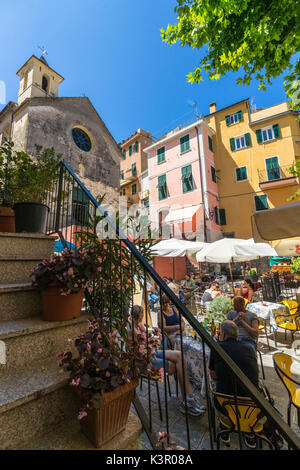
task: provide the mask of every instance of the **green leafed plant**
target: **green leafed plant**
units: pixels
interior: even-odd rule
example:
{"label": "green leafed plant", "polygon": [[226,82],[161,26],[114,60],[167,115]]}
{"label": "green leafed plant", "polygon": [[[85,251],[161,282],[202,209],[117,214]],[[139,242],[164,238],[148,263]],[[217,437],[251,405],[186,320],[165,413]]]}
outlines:
{"label": "green leafed plant", "polygon": [[182,46],[187,46],[197,49],[201,49],[202,58],[198,67],[188,75],[188,82],[193,83],[199,83],[206,72],[211,80],[216,80],[230,72],[238,72],[240,75],[236,83],[249,85],[252,79],[259,80],[259,89],[266,89],[266,85],[271,83],[272,79],[287,71],[285,78],[285,88],[287,95],[291,100],[292,107],[297,110],[299,106],[300,96],[300,61],[295,54],[299,51],[300,42],[299,27],[300,12],[299,2],[294,0],[188,0],[177,0],[175,11],[177,15],[177,23],[161,30],[162,39],[171,45],[177,42]]}
{"label": "green leafed plant", "polygon": [[298,275],[300,275],[300,259],[299,257],[295,257],[297,258],[294,258],[290,267],[292,272],[293,272]]}
{"label": "green leafed plant", "polygon": [[212,320],[216,323],[222,323],[227,317],[228,312],[233,308],[232,302],[229,298],[222,296],[218,296],[210,303],[209,308],[207,314],[209,320],[212,321]]}

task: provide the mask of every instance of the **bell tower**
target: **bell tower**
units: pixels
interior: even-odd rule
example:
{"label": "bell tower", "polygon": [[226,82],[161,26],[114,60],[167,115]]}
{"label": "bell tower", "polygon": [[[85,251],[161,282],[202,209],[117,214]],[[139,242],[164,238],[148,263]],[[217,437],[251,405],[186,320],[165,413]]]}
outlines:
{"label": "bell tower", "polygon": [[20,82],[18,98],[18,105],[28,98],[37,97],[58,97],[59,84],[65,79],[52,69],[48,64],[43,55],[39,58],[34,55],[33,54],[18,71],[17,74],[20,78]]}

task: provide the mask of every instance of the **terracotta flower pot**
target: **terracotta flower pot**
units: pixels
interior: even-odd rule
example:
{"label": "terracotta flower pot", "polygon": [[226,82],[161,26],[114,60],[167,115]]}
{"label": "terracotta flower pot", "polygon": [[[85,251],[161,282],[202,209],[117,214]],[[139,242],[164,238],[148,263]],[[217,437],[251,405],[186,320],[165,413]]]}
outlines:
{"label": "terracotta flower pot", "polygon": [[61,295],[59,287],[55,286],[50,286],[45,291],[41,291],[42,303],[43,315],[43,319],[47,321],[62,321],[71,320],[80,316],[81,312],[83,297],[84,293],[84,289],[74,294],[65,295]]}
{"label": "terracotta flower pot", "polygon": [[14,211],[10,208],[2,206],[0,206],[0,232],[16,233],[15,232],[15,216]]}
{"label": "terracotta flower pot", "polygon": [[[135,379],[128,383],[117,387],[114,391],[106,393],[102,395],[102,406],[98,409],[87,410],[87,416],[81,419],[80,423],[82,432],[96,448],[100,448],[104,444],[110,440],[125,428],[128,418],[131,402],[134,396],[135,390],[139,383],[139,379]],[[80,387],[73,387],[76,394],[77,405],[80,407],[81,399]]]}

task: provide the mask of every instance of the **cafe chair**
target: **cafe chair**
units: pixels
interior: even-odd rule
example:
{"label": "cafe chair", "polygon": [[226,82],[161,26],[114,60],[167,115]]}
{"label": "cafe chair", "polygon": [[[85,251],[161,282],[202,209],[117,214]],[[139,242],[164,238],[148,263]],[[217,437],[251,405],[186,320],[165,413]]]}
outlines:
{"label": "cafe chair", "polygon": [[265,320],[262,318],[258,317],[259,324],[258,328],[260,333],[261,332],[265,332],[264,333],[266,337],[269,350],[271,349],[269,343],[269,341],[267,331],[267,326]]}
{"label": "cafe chair", "polygon": [[213,405],[212,408],[214,415],[212,416],[213,430],[213,434],[217,444],[217,450],[220,450],[220,441],[222,434],[229,433],[229,434],[242,432],[242,435],[254,435],[260,449],[262,448],[262,443],[263,441],[267,443],[271,450],[273,450],[272,442],[263,434],[263,426],[266,420],[261,410],[250,397],[236,397],[229,395],[218,393],[213,390],[212,386],[210,386],[212,395],[219,403],[221,412],[224,417],[219,414],[218,417],[220,423],[223,429],[217,432],[216,433],[215,412]]}
{"label": "cafe chair", "polygon": [[[277,327],[281,328],[285,330],[285,339],[286,341],[287,331],[290,331],[291,335],[291,341],[294,341],[294,336],[295,332],[300,331],[300,316],[294,315],[289,314],[277,313],[274,312],[274,315]],[[277,330],[274,330],[275,340],[275,345],[277,348]]]}
{"label": "cafe chair", "polygon": [[300,312],[298,310],[299,305],[297,301],[293,300],[284,300],[281,302],[284,306],[285,304],[289,309],[291,315],[300,315]]}
{"label": "cafe chair", "polygon": [[296,385],[300,386],[300,383],[293,378],[291,372],[291,366],[293,362],[293,358],[287,354],[283,353],[275,353],[273,356],[273,362],[275,370],[280,379],[287,391],[289,396],[289,400],[287,410],[287,421],[289,426],[291,426],[291,405],[294,405],[297,410],[297,415],[298,425],[300,428],[300,387],[296,388],[295,384]]}
{"label": "cafe chair", "polygon": [[[162,415],[162,410],[160,396],[159,387],[158,383],[161,379],[161,377],[160,376],[155,374],[156,373],[151,374],[145,373],[141,373],[140,376],[140,390],[142,390],[143,377],[144,378],[148,380],[148,379],[154,383],[155,383],[156,388],[157,398],[159,410],[160,419],[161,421],[163,420]],[[168,379],[168,374],[167,377]]]}

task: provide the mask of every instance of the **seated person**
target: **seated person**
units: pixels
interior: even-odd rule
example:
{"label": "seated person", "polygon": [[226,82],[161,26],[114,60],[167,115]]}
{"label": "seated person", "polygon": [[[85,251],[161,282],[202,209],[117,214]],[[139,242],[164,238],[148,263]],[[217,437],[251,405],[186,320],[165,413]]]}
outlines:
{"label": "seated person", "polygon": [[234,309],[230,311],[227,315],[227,319],[232,321],[237,324],[238,330],[238,340],[245,343],[249,344],[253,349],[256,354],[256,345],[259,333],[258,326],[259,328],[259,323],[257,315],[254,313],[247,311],[245,306],[245,302],[243,297],[235,297],[233,303]]}
{"label": "seated person", "polygon": [[[196,395],[194,395],[188,376],[187,370],[187,366],[185,365],[183,374],[181,351],[165,350],[165,361],[166,371],[169,375],[173,375],[176,371],[178,377],[182,398],[182,402],[180,405],[180,411],[185,414],[186,410],[184,400],[184,384],[185,384],[187,407],[187,414],[194,416],[201,416],[205,411],[205,407],[201,405]],[[132,315],[135,341],[143,337],[146,345],[146,330],[142,324],[144,312],[143,307],[135,304],[132,309]],[[154,371],[164,368],[163,351],[161,348],[160,350],[155,351],[153,358],[151,360],[151,367]],[[143,374],[147,365],[142,363],[137,364]],[[129,331],[128,336],[130,339],[132,336],[132,332]]]}
{"label": "seated person", "polygon": [[210,288],[205,290],[202,297],[202,301],[203,303],[212,301],[215,298],[220,295],[221,295],[221,292],[220,287],[218,282],[213,282],[210,287]]}
{"label": "seated person", "polygon": [[[238,327],[232,320],[225,320],[220,326],[219,344],[222,348],[256,387],[259,388],[259,374],[256,356],[253,350],[248,344],[238,341]],[[228,371],[221,359],[212,349],[208,366],[210,376],[216,383],[215,391],[223,394],[234,395],[235,391],[234,379]],[[225,423],[231,424],[227,417],[223,415],[221,407],[216,397],[214,403],[217,413]],[[245,442],[247,446],[253,448],[255,440],[252,436],[245,436]],[[248,396],[245,391],[237,382],[237,396]],[[221,439],[224,443],[228,445],[230,441],[229,434],[225,433]],[[226,429],[226,427],[222,427],[220,422],[220,428]]]}
{"label": "seated person", "polygon": [[248,303],[251,303],[253,299],[254,293],[255,290],[254,285],[250,279],[246,279],[245,281],[244,279],[243,285],[241,285],[233,290],[236,296],[240,296],[248,300]]}
{"label": "seated person", "polygon": [[193,292],[197,287],[195,283],[194,279],[192,279],[188,273],[187,275],[186,273],[185,278],[182,282],[181,285],[184,291],[185,302],[189,302],[193,295]]}
{"label": "seated person", "polygon": [[[161,323],[161,314],[158,315],[158,327],[166,333],[173,347],[174,347],[176,338],[180,333],[180,328],[179,315],[175,307],[171,303],[170,299],[164,294],[162,298],[163,326]],[[183,317],[181,323],[182,335],[185,335],[185,327]]]}
{"label": "seated person", "polygon": [[179,296],[179,292],[180,286],[179,286],[175,283],[171,277],[163,277],[163,279],[169,288],[174,292],[176,296]]}

